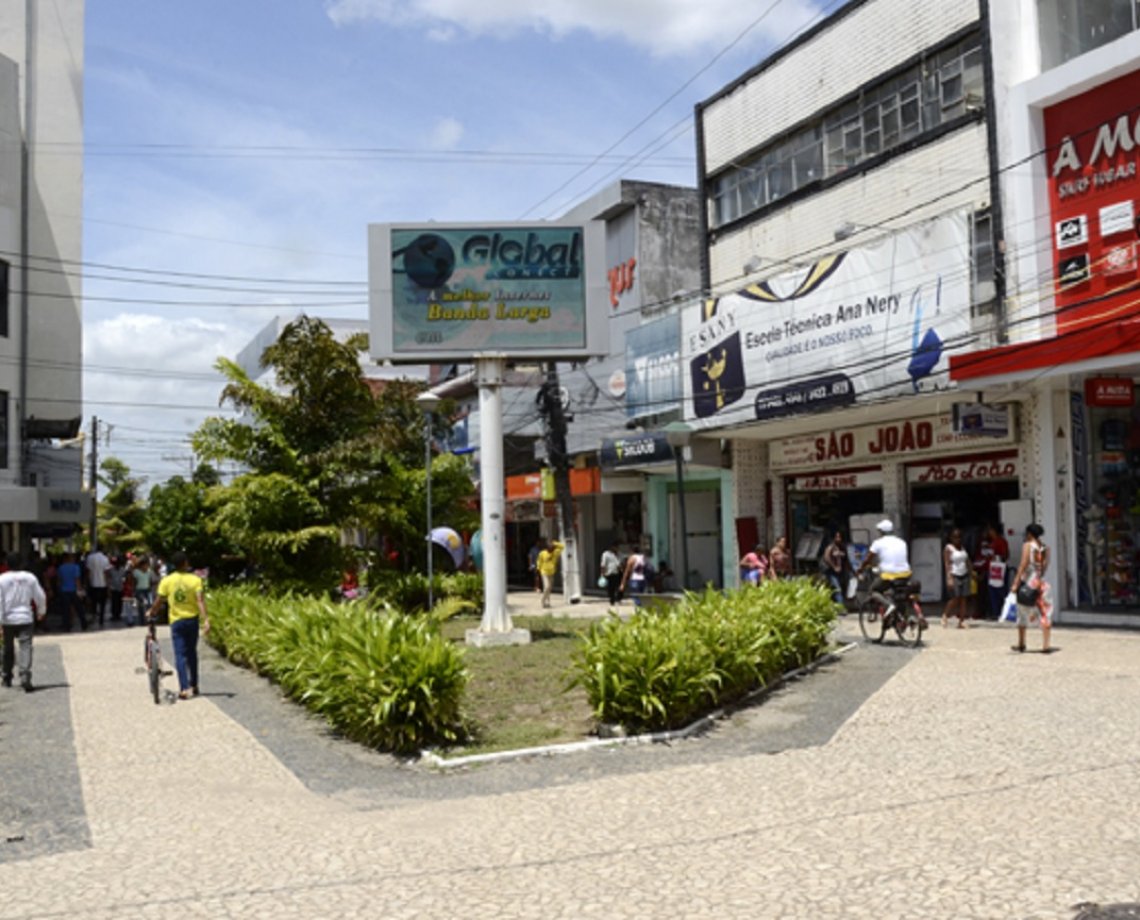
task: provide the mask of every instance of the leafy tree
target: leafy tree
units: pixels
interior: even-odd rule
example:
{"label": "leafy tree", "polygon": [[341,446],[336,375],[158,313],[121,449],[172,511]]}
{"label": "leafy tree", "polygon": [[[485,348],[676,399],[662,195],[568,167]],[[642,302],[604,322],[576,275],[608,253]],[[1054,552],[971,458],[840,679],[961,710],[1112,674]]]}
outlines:
{"label": "leafy tree", "polygon": [[[209,418],[193,436],[195,452],[211,461],[233,461],[247,470],[230,484],[210,489],[211,528],[246,552],[275,588],[319,588],[331,586],[346,558],[341,533],[356,529],[387,538],[412,565],[422,550],[424,531],[423,417],[414,400],[423,387],[407,381],[391,382],[374,395],[360,373],[359,354],[368,344],[363,335],[341,344],[320,320],[302,318],[286,327],[278,340],[263,353],[262,365],[273,368],[280,391],[256,383],[233,362],[222,358],[216,365],[228,380],[220,400],[242,411],[243,419]],[[474,489],[464,463],[448,456],[433,463],[434,521],[464,528],[474,516],[466,504]],[[436,418],[437,434],[446,434],[446,404]]]}
{"label": "leafy tree", "polygon": [[100,465],[99,481],[106,490],[103,500],[98,503],[98,539],[100,546],[112,551],[129,550],[140,544],[143,538],[141,531],[146,515],[145,508],[139,496],[142,481],[131,476],[128,464],[112,456],[104,459]]}
{"label": "leafy tree", "polygon": [[207,524],[212,511],[208,500],[209,490],[220,482],[217,472],[210,466],[201,464],[189,482],[178,475],[151,489],[143,533],[148,548],[167,558],[176,551],[185,551],[195,566],[210,568],[212,577],[216,573],[224,579],[242,566],[243,557],[230,551],[229,543]]}

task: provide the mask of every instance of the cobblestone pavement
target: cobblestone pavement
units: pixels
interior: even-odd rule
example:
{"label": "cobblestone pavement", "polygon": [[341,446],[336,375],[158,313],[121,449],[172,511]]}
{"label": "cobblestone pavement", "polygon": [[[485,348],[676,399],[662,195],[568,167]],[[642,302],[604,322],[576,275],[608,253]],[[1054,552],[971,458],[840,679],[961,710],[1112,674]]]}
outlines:
{"label": "cobblestone pavement", "polygon": [[[1133,915],[1109,906],[1140,902],[1140,634],[1058,628],[1056,655],[1009,652],[1011,632],[994,627],[947,631],[936,626],[920,652],[864,646],[701,737],[676,745],[545,758],[440,775],[338,742],[274,696],[272,687],[205,654],[204,698],[157,707],[149,701],[139,665],[141,630],[37,638],[35,694],[0,692],[0,831],[0,918],[241,917],[625,917],[1062,918]],[[44,759],[55,771],[35,787],[9,784]],[[69,761],[81,786],[81,817],[67,816]],[[837,630],[841,639],[855,628],[848,617]]]}

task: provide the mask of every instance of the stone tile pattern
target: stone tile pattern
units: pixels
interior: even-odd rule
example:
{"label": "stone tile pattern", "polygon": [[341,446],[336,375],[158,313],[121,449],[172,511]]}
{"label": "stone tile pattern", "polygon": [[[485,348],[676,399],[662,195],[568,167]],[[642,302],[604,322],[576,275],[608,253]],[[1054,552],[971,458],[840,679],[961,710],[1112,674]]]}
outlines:
{"label": "stone tile pattern", "polygon": [[[655,768],[598,775],[497,794],[457,794],[456,786],[479,776],[418,775],[423,783],[451,784],[446,795],[378,806],[310,790],[250,732],[209,698],[155,707],[146,696],[145,678],[135,673],[138,631],[42,638],[63,650],[91,847],[0,864],[0,918],[210,918],[423,917],[1074,918],[1079,905],[1140,902],[1140,634],[1058,629],[1054,656],[1010,653],[1010,633],[1001,629],[945,630],[934,628],[929,639],[820,746],[702,761],[675,761],[667,749],[648,752]],[[853,655],[896,654],[896,650],[861,647]],[[564,774],[569,764],[550,759],[548,770]],[[747,712],[734,730],[749,731]]]}

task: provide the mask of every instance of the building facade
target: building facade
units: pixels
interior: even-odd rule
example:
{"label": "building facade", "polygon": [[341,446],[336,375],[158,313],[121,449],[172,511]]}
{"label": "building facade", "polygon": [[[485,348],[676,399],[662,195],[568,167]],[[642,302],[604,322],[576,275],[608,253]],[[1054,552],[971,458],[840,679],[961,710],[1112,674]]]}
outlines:
{"label": "building facade", "polygon": [[[35,4],[7,4],[0,11],[0,462],[0,542],[5,550],[28,548],[34,538],[66,537],[91,518],[92,498],[82,487],[82,450],[77,440],[82,414],[81,357],[82,347],[81,230],[82,197],[84,3],[80,0],[60,0],[48,15]],[[39,140],[68,146],[68,156],[46,156]]]}
{"label": "building facade", "polygon": [[941,599],[940,550],[951,527],[963,529],[969,549],[991,522],[1004,530],[1015,558],[1027,523],[1041,522],[1053,551],[1057,619],[1139,624],[1140,416],[1135,397],[1140,353],[1136,202],[1140,125],[1129,99],[1140,83],[1140,10],[1132,0],[956,0],[952,3],[855,0],[696,107],[705,241],[705,301],[685,310],[680,344],[686,420],[705,438],[727,441],[732,454],[735,530],[726,535],[725,555],[783,534],[790,537],[800,571],[813,571],[820,544],[838,529],[857,544],[871,539],[875,520],[889,516],[911,541],[912,561],[929,600]]}

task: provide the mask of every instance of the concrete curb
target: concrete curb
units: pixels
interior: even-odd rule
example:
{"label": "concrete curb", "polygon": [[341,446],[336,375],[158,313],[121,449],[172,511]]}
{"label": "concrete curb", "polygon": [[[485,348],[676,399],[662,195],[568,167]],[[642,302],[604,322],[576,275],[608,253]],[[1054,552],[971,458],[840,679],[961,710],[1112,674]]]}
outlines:
{"label": "concrete curb", "polygon": [[709,713],[680,729],[629,736],[620,736],[536,747],[449,758],[442,757],[431,749],[421,750],[419,760],[441,770],[516,760],[531,757],[555,756],[603,748],[660,743],[685,739],[706,730],[732,710],[760,699],[789,682],[812,672],[824,664],[839,660],[840,656],[858,647],[859,643],[851,642],[821,656],[807,665],[784,674],[774,681],[748,694],[743,698]]}

